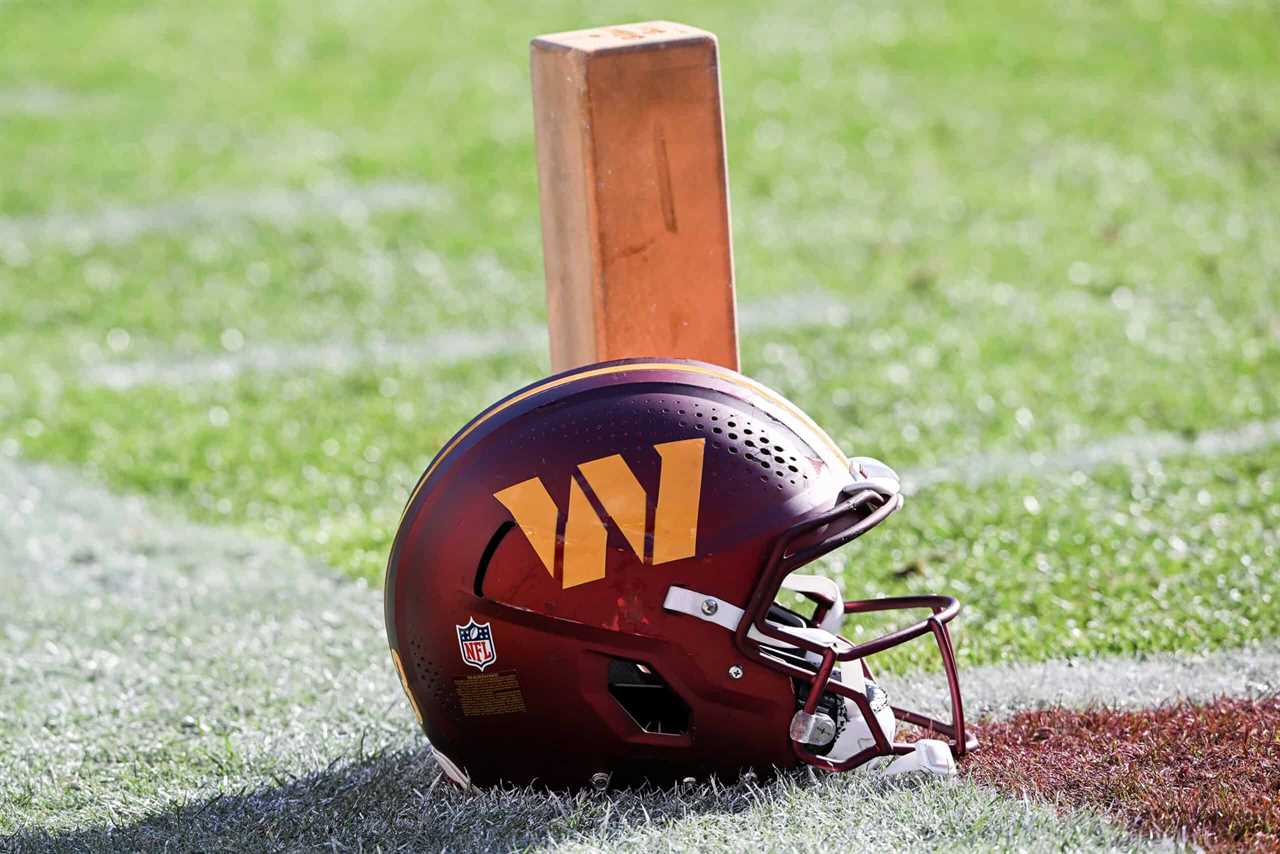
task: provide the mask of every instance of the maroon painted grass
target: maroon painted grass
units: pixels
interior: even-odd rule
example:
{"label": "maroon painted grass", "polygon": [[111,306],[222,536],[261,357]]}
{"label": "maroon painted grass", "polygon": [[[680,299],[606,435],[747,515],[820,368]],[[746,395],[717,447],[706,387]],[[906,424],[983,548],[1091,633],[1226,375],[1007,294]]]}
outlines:
{"label": "maroon painted grass", "polygon": [[1100,810],[1141,832],[1185,837],[1212,850],[1280,850],[1280,697],[1257,701],[1222,699],[1206,705],[1183,703],[1153,710],[1132,711],[1047,709],[1024,713],[1008,720],[980,727],[981,748],[964,763],[965,771],[974,781],[1045,800],[1063,809],[1084,807]]}

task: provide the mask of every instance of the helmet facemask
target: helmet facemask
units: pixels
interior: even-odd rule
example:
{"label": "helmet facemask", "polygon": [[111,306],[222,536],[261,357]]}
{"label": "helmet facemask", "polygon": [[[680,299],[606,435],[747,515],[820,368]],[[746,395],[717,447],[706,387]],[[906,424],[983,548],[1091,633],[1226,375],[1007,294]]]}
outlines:
{"label": "helmet facemask", "polygon": [[[899,481],[892,469],[870,458],[855,458],[850,465],[853,482],[843,489],[834,507],[790,529],[775,543],[750,603],[745,610],[683,588],[671,587],[664,607],[709,620],[734,631],[738,650],[759,662],[794,678],[798,705],[788,732],[793,751],[802,762],[831,771],[849,770],[881,757],[883,771],[929,770],[938,773],[954,773],[954,759],[976,747],[976,739],[966,733],[953,649],[946,625],[959,611],[959,601],[947,596],[928,595],[845,601],[837,582],[821,576],[793,574],[796,570],[866,533],[902,506]],[[938,645],[949,688],[952,721],[944,722],[907,709],[891,706],[886,692],[875,681],[866,658],[930,633]],[[839,634],[846,615],[927,608],[928,618],[857,645]],[[817,605],[809,618],[775,601],[781,590],[791,590]],[[915,742],[895,741],[899,723],[911,724],[931,736]]]}

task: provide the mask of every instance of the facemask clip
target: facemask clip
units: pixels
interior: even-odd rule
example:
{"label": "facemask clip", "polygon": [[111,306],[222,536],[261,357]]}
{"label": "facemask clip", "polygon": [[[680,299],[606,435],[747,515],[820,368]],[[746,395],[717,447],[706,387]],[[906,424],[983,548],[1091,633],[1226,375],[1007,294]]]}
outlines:
{"label": "facemask clip", "polygon": [[887,776],[916,772],[923,772],[939,776],[954,776],[957,772],[956,763],[951,749],[946,742],[935,739],[921,739],[914,743],[914,751],[896,757],[884,767],[881,773]]}

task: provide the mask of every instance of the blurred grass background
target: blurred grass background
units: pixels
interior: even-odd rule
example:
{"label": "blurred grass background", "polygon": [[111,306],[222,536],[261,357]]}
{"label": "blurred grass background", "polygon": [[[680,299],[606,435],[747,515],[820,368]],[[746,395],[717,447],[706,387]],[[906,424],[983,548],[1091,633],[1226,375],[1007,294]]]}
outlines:
{"label": "blurred grass background", "polygon": [[[720,35],[740,301],[747,305],[790,294],[838,301],[842,313],[745,338],[744,368],[809,409],[847,447],[912,471],[982,454],[1063,450],[1116,435],[1168,430],[1186,435],[1280,417],[1280,46],[1280,11],[1270,2],[806,4],[702,3],[692,6],[551,2],[520,8],[388,2],[239,2],[234,4],[6,2],[0,17],[0,453],[71,464],[119,489],[156,496],[200,520],[231,524],[295,542],[346,574],[378,580],[405,495],[432,453],[469,417],[500,394],[547,372],[546,354],[533,349],[447,364],[367,365],[340,372],[302,369],[115,389],[91,379],[100,365],[166,364],[305,346],[427,341],[446,331],[488,332],[545,320],[526,44],[537,33],[666,16]],[[1205,646],[1275,635],[1276,455],[1266,450],[1239,457],[928,490],[873,539],[834,565],[852,596],[944,587],[970,604],[960,652],[967,661]],[[228,216],[114,242],[55,232],[50,216],[104,217],[271,190],[349,192],[388,181],[422,197],[413,210],[373,211],[354,201],[285,224]]]}

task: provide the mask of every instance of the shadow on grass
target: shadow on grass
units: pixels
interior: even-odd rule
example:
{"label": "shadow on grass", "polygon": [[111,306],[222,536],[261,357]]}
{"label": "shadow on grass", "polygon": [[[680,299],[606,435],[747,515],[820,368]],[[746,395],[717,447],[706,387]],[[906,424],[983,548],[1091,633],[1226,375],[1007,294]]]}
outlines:
{"label": "shadow on grass", "polygon": [[751,781],[727,785],[712,782],[680,788],[572,793],[509,789],[466,794],[444,781],[428,750],[382,754],[362,761],[340,765],[277,785],[175,806],[125,825],[97,827],[67,832],[23,831],[0,841],[0,850],[20,852],[126,850],[131,851],[262,851],[334,849],[482,852],[519,849],[574,841],[599,844],[697,815],[743,813],[807,778],[791,774],[762,787]]}

